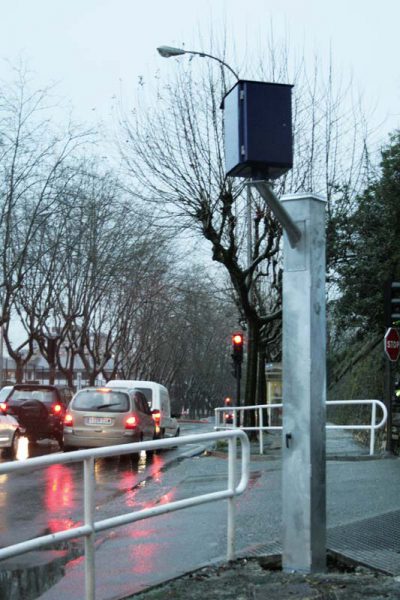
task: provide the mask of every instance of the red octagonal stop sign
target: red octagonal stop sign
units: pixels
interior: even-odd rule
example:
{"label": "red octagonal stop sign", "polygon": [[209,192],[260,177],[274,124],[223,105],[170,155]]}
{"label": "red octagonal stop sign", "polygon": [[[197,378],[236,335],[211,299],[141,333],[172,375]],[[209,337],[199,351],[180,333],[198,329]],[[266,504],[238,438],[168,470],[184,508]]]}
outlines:
{"label": "red octagonal stop sign", "polygon": [[389,359],[394,362],[398,360],[400,353],[400,335],[398,329],[394,328],[388,328],[384,340],[384,346],[385,352]]}

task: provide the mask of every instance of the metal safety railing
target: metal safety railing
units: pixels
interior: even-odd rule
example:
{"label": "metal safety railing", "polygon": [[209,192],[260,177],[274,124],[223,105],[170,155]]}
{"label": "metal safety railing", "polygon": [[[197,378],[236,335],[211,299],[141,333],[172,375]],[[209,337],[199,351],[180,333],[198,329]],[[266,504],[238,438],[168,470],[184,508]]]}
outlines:
{"label": "metal safety railing", "polygon": [[[65,454],[57,454],[0,464],[0,475],[18,472],[27,472],[57,464],[83,462],[84,497],[83,502],[83,525],[23,541],[0,549],[0,561],[18,555],[59,542],[84,537],[85,550],[85,600],[95,600],[95,534],[108,529],[178,510],[224,499],[228,499],[227,516],[227,560],[234,559],[235,536],[235,497],[245,491],[249,478],[249,469],[250,449],[248,437],[242,430],[236,430],[214,432],[146,442],[142,442],[70,452]],[[97,521],[95,519],[95,486],[94,463],[96,458],[124,455],[203,442],[215,442],[222,439],[228,440],[228,468],[226,489],[187,498],[120,515]],[[237,439],[241,444],[241,478],[236,485]]]}
{"label": "metal safety railing", "polygon": [[[235,428],[245,431],[257,431],[259,435],[259,442],[260,454],[263,454],[263,432],[267,431],[282,430],[282,425],[264,425],[264,410],[278,409],[282,411],[283,403],[273,403],[269,404],[237,407],[229,406],[215,408],[215,430],[225,430]],[[341,405],[347,406],[352,405],[371,405],[371,419],[369,424],[336,424],[326,423],[326,429],[361,430],[370,430],[370,455],[373,455],[375,451],[375,432],[384,426],[387,420],[387,409],[382,401],[374,399],[367,400],[335,400],[326,402],[326,406]],[[256,426],[244,426],[242,423],[244,412],[251,410],[256,412],[258,422]],[[382,411],[382,419],[376,424],[376,410],[378,405]],[[227,416],[232,416],[232,422],[227,422]]]}

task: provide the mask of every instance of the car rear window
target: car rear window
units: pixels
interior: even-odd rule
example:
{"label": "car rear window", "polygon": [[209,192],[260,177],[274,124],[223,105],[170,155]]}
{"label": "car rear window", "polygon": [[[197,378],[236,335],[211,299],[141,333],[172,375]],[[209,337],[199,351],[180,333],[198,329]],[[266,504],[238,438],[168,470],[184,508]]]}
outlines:
{"label": "car rear window", "polygon": [[125,412],[129,410],[129,398],[127,394],[122,392],[111,391],[111,389],[106,391],[94,390],[83,390],[77,393],[71,404],[72,410],[79,410],[107,412]]}
{"label": "car rear window", "polygon": [[4,402],[6,400],[10,393],[12,389],[11,387],[5,387],[0,390],[0,402]]}
{"label": "car rear window", "polygon": [[51,404],[57,401],[57,393],[53,390],[25,390],[14,390],[8,400],[10,402],[18,403],[23,402],[27,400],[37,400],[45,404]]}
{"label": "car rear window", "polygon": [[135,387],[135,391],[136,390],[140,392],[144,395],[146,399],[150,409],[152,408],[152,390],[149,388]]}

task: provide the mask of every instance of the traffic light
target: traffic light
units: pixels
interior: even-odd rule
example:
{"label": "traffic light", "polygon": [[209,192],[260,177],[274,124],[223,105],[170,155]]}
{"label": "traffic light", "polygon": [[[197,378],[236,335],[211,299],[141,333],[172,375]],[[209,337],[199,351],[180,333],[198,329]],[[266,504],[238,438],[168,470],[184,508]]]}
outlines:
{"label": "traffic light", "polygon": [[241,364],[243,360],[243,333],[237,332],[232,335],[232,357],[235,364]]}
{"label": "traffic light", "polygon": [[231,398],[229,397],[225,397],[224,402],[225,406],[230,405],[231,403]]}
{"label": "traffic light", "polygon": [[400,320],[400,282],[389,280],[385,282],[384,295],[385,319],[385,327],[391,327],[397,325]]}

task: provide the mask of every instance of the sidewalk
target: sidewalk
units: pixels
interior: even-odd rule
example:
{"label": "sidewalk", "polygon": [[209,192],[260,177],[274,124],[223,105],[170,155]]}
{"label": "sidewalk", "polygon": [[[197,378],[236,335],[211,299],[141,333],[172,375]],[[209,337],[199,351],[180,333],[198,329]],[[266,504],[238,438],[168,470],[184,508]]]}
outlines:
{"label": "sidewalk", "polygon": [[[355,440],[350,431],[340,430],[327,430],[326,445],[326,460],[353,460],[357,459],[361,460],[383,458],[388,457],[387,452],[380,450],[376,445],[374,456],[369,456],[369,447]],[[282,432],[278,430],[263,433],[263,451],[261,455],[260,450],[260,445],[259,441],[250,441],[251,460],[277,460],[281,458],[282,440]],[[226,455],[227,446],[221,445],[217,449],[213,454],[222,456]]]}
{"label": "sidewalk", "polygon": [[[355,600],[369,598],[376,600],[385,599],[400,600],[400,576],[386,573],[368,568],[357,562],[333,552],[327,551],[327,572],[318,574],[284,573],[281,569],[280,555],[275,555],[240,558],[230,563],[223,562],[207,566],[142,592],[126,597],[126,600],[280,600],[342,599]],[[327,436],[327,460],[349,459],[358,460],[384,458],[388,456],[381,452],[376,452],[375,457],[369,457],[369,449],[356,442],[349,433],[331,429]],[[281,432],[273,432],[264,436],[264,453],[260,455],[258,442],[251,442],[251,460],[279,460],[281,448]],[[341,527],[332,529],[328,542],[334,542]],[[224,450],[219,448],[214,454],[224,456]],[[351,527],[345,526],[344,533],[348,531],[351,537]],[[400,560],[397,570],[400,574]],[[369,522],[368,529],[373,530]],[[364,524],[360,522],[361,529]]]}

